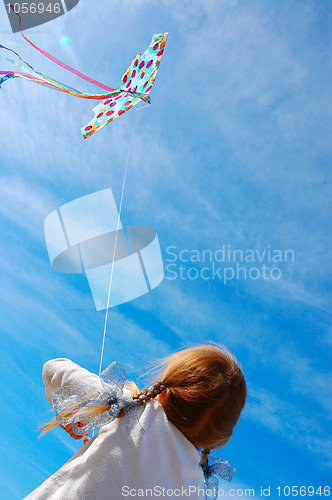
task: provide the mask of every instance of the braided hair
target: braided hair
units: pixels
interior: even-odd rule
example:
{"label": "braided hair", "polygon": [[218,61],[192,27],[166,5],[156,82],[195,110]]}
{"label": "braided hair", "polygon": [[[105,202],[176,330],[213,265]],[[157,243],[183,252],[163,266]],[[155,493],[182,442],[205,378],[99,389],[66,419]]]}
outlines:
{"label": "braided hair", "polygon": [[167,384],[166,386],[163,382],[157,382],[151,386],[150,387],[139,392],[138,395],[133,397],[134,402],[139,406],[140,406],[146,403],[152,399],[165,392],[167,388]]}
{"label": "braided hair", "polygon": [[208,455],[209,455],[211,450],[209,449],[203,448],[201,451],[201,459],[200,464],[203,471],[203,472],[207,472],[208,468]]}

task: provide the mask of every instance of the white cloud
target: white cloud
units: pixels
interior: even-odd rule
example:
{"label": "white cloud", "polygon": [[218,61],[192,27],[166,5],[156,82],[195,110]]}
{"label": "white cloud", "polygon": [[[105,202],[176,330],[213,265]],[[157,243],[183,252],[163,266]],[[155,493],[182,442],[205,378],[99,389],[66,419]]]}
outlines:
{"label": "white cloud", "polygon": [[332,440],[326,436],[326,430],[319,421],[316,414],[310,413],[301,409],[297,404],[288,400],[282,400],[275,395],[263,389],[255,389],[251,386],[250,397],[244,411],[243,418],[249,418],[260,425],[262,425],[275,434],[291,442],[298,447],[323,458],[325,465],[330,466],[332,461]]}
{"label": "white cloud", "polygon": [[4,177],[0,178],[1,192],[2,196],[0,208],[0,213],[9,220],[13,222],[18,226],[22,226],[26,230],[39,239],[43,237],[43,219],[55,204],[53,197],[48,190],[37,185],[27,184],[22,176],[17,175],[16,177]]}

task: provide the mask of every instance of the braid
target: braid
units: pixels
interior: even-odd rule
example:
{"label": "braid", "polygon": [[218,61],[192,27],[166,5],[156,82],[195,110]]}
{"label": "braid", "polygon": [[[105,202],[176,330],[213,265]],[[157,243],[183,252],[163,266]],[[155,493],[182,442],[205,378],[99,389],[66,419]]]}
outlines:
{"label": "braid", "polygon": [[203,472],[207,470],[208,466],[208,456],[210,453],[210,449],[205,449],[204,447],[201,452],[201,459],[200,463],[201,467],[203,470]]}
{"label": "braid", "polygon": [[143,405],[144,404],[150,400],[153,399],[160,394],[164,392],[168,388],[166,384],[162,382],[156,382],[156,383],[148,388],[141,391],[137,396],[133,398],[134,402],[139,406]]}

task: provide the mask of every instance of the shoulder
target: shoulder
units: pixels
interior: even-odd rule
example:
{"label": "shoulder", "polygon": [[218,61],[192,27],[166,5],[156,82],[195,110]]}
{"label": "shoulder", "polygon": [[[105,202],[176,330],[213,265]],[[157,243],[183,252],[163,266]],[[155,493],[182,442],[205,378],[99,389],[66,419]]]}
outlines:
{"label": "shoulder", "polygon": [[200,460],[200,454],[196,448],[184,435],[177,427],[168,420],[161,403],[155,399],[146,404],[140,418],[140,423],[144,429],[148,440],[154,449],[160,448],[162,454],[168,454],[173,457],[185,458],[194,463],[198,463]]}
{"label": "shoulder", "polygon": [[66,358],[55,358],[57,359],[52,359],[47,361],[44,363],[42,372],[43,378],[52,375],[57,368],[67,366],[69,367],[71,364],[75,364],[72,361]]}
{"label": "shoulder", "polygon": [[98,375],[92,373],[70,360],[66,358],[58,358],[46,362],[43,367],[42,376],[46,391],[47,399],[51,404],[53,392],[58,388],[65,386],[88,385],[95,387],[100,390],[103,390],[102,385]]}
{"label": "shoulder", "polygon": [[[200,456],[198,451],[190,441],[168,420],[161,404],[156,400],[151,400],[139,409],[138,417],[139,423],[134,424],[143,427],[143,432],[127,432],[126,417],[119,418],[102,428],[98,433],[93,454],[107,457],[106,463],[112,463],[112,478],[121,477],[122,484],[127,484],[134,488],[150,488],[156,485],[171,488],[180,488],[184,486],[195,485],[203,487],[203,475],[201,467],[199,466]],[[99,464],[104,460],[100,457]]]}

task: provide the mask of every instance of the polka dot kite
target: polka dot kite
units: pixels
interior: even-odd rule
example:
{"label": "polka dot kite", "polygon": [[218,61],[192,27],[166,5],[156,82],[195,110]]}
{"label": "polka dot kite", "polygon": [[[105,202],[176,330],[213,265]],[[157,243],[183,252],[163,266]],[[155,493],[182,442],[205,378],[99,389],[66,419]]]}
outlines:
{"label": "polka dot kite", "polygon": [[122,78],[122,84],[120,87],[121,94],[106,100],[96,106],[93,110],[95,113],[95,117],[86,127],[82,128],[83,136],[86,138],[122,114],[130,109],[142,99],[150,103],[149,93],[153,86],[164,50],[168,33],[163,34],[155,34],[149,47],[144,53],[136,56]]}
{"label": "polka dot kite", "polygon": [[145,52],[136,56],[133,60],[130,66],[123,76],[120,87],[116,89],[107,86],[92,79],[63,63],[42,49],[34,45],[21,31],[21,33],[25,40],[40,52],[57,64],[67,70],[107,91],[102,94],[92,94],[84,93],[37,72],[14,51],[0,44],[0,48],[15,54],[26,65],[23,65],[17,61],[4,57],[0,55],[1,58],[14,64],[20,68],[24,72],[8,71],[0,71],[0,85],[6,81],[18,77],[24,78],[37,83],[50,86],[58,90],[80,98],[99,100],[104,100],[94,108],[95,116],[91,122],[86,126],[82,128],[82,133],[85,139],[130,109],[141,100],[150,103],[150,98],[149,94],[155,81],[167,39],[168,33],[155,34],[149,47]]}

